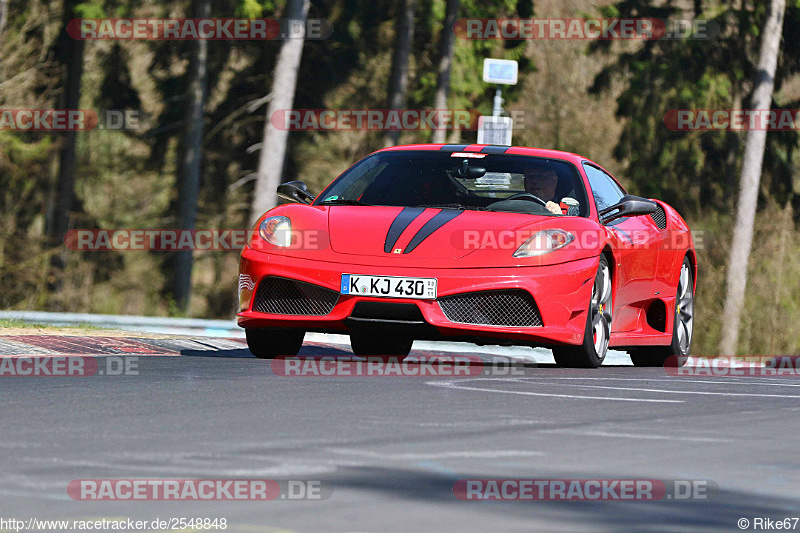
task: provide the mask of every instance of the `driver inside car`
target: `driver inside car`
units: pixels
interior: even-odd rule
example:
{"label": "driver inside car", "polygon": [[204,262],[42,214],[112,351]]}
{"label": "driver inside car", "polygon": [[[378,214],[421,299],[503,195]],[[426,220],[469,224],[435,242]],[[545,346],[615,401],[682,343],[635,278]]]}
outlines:
{"label": "driver inside car", "polygon": [[536,196],[546,202],[545,208],[553,214],[562,214],[562,210],[558,203],[555,202],[556,190],[558,182],[558,176],[554,171],[546,169],[528,167],[524,171],[524,183],[525,191]]}

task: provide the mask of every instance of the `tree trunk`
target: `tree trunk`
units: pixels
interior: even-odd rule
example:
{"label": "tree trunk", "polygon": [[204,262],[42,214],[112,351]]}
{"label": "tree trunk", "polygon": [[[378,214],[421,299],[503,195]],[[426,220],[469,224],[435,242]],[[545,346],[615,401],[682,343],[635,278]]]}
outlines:
{"label": "tree trunk", "polygon": [[[189,67],[188,85],[186,95],[186,107],[184,119],[178,180],[178,227],[183,230],[195,230],[201,173],[204,112],[208,91],[208,40],[199,39],[192,42],[192,55]],[[177,252],[173,282],[173,297],[179,309],[185,311],[188,307],[191,290],[191,281],[193,257],[191,250]],[[194,18],[209,18],[211,13],[211,0],[194,0]]]}
{"label": "tree trunk", "polygon": [[[738,343],[739,328],[746,287],[748,261],[752,245],[753,230],[767,131],[754,129],[747,132],[744,158],[741,172],[738,205],[727,275],[727,290],[724,308],[720,349],[720,355],[735,355]],[[779,53],[785,7],[785,0],[772,0],[767,20],[762,35],[762,39],[751,107],[755,109],[769,109],[771,105],[776,66]]]}
{"label": "tree trunk", "polygon": [[[251,223],[255,223],[256,219],[266,211],[277,205],[276,187],[281,183],[286,154],[289,130],[275,128],[270,119],[276,111],[292,109],[304,42],[303,38],[287,38],[282,44],[274,71],[271,94],[273,95],[268,106],[264,129],[263,143],[261,148],[254,195],[251,207]],[[289,0],[286,18],[306,22],[309,8],[310,0]]]}
{"label": "tree trunk", "polygon": [[8,0],[0,0],[0,43],[2,43],[2,35],[4,31],[7,22]]}
{"label": "tree trunk", "polygon": [[[736,170],[743,136],[740,132],[734,131],[726,132],[726,146],[727,152],[725,160],[726,176],[726,189],[730,192],[726,203],[730,210],[734,210],[734,197],[733,193],[736,189]],[[731,102],[732,101],[731,109],[739,112],[742,108],[742,98],[738,87],[733,83]],[[698,203],[698,208],[702,207],[702,203]]]}
{"label": "tree trunk", "polygon": [[[450,76],[453,59],[454,43],[454,34],[453,27],[457,19],[460,4],[460,0],[447,0],[446,12],[443,29],[441,34],[440,55],[437,83],[434,101],[434,109],[439,110],[447,109],[447,101],[450,88]],[[447,131],[444,128],[433,131],[432,142],[437,143],[445,143]]]}
{"label": "tree trunk", "polygon": [[[76,147],[77,131],[62,132],[54,206],[48,232],[51,246],[61,245],[69,229],[71,212],[73,207],[76,159]],[[80,109],[81,82],[83,71],[84,41],[73,39],[66,33],[67,22],[79,15],[74,11],[79,0],[64,0],[62,18],[62,31],[55,48],[56,61],[64,68],[63,81],[63,92],[58,106],[63,109]],[[58,292],[61,283],[61,274],[66,264],[66,249],[52,256],[53,278],[51,289]]]}
{"label": "tree trunk", "polygon": [[[402,0],[399,4],[400,11],[396,25],[396,32],[388,97],[388,109],[399,110],[405,108],[408,85],[409,69],[409,61],[414,34],[415,0]],[[384,146],[396,146],[401,131],[387,131],[384,137]]]}

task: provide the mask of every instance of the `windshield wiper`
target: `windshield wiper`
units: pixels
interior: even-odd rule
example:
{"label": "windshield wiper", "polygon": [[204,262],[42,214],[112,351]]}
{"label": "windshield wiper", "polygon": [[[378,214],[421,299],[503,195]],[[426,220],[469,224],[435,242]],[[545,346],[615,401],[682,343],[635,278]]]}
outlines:
{"label": "windshield wiper", "polygon": [[336,199],[324,200],[317,205],[350,205],[369,206],[373,204],[364,203],[358,200],[345,199],[341,198]]}

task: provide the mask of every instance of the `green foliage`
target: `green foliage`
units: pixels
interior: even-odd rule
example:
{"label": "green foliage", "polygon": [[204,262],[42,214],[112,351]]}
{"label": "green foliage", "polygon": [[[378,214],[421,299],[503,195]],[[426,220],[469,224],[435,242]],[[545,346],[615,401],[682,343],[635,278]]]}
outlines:
{"label": "green foliage", "polygon": [[[483,59],[487,57],[518,60],[519,64],[519,77],[523,82],[515,86],[507,86],[503,88],[504,98],[509,101],[516,100],[524,86],[525,75],[534,70],[534,65],[526,54],[528,42],[524,40],[510,41],[480,40],[468,40],[457,38],[455,45],[455,58],[451,83],[451,108],[476,108],[484,114],[490,114],[495,87],[482,82]],[[481,2],[474,0],[463,1],[460,18],[494,18],[527,17],[533,16],[532,3],[528,1],[500,0],[489,2]]]}
{"label": "green foliage", "polygon": [[103,2],[99,0],[89,0],[77,4],[74,9],[75,13],[79,15],[80,18],[96,19],[106,17]]}
{"label": "green foliage", "polygon": [[[800,349],[800,337],[795,330],[783,326],[800,322],[800,300],[796,297],[800,290],[800,264],[789,259],[800,254],[800,238],[794,220],[793,208],[768,201],[765,206],[764,215],[756,220],[755,232],[748,270],[748,283],[738,353],[744,355],[755,354],[796,355]],[[694,230],[700,268],[696,296],[694,354],[709,355],[717,353],[721,332],[721,323],[719,319],[723,312],[725,291],[726,265],[730,251],[729,246],[733,219],[731,215],[709,211],[690,223]]]}
{"label": "green foliage", "polygon": [[269,1],[263,2],[256,0],[240,0],[235,12],[237,17],[250,18],[259,18],[264,11],[271,11],[274,7],[273,3]]}
{"label": "green foliage", "polygon": [[[621,52],[616,60],[597,75],[592,90],[595,94],[607,91],[616,83],[622,83],[624,87],[617,100],[617,115],[625,125],[615,151],[616,158],[625,163],[627,177],[635,192],[647,196],[664,198],[685,213],[698,213],[707,208],[729,209],[736,190],[739,160],[744,138],[740,132],[677,132],[669,130],[662,119],[670,109],[728,109],[748,106],[759,42],[758,32],[766,15],[764,3],[704,2],[707,11],[695,14],[696,18],[708,20],[722,30],[718,36],[710,39],[699,38],[650,40],[635,50]],[[796,133],[769,135],[764,168],[773,176],[764,180],[771,185],[769,195],[783,202],[800,200],[792,191],[790,152],[799,140]],[[795,7],[787,11],[785,26],[785,46],[776,77],[776,91],[789,78],[800,71],[797,27],[800,22],[800,11]],[[644,2],[624,0],[602,9],[603,16],[670,18],[681,18],[684,12],[677,7],[650,0]],[[589,48],[595,53],[611,53],[614,47],[610,41],[597,41]]]}
{"label": "green foliage", "polygon": [[[737,190],[745,134],[737,132],[674,132],[661,121],[668,110],[749,108],[760,41],[759,35],[766,16],[766,2],[707,1],[697,3],[706,9],[695,17],[710,20],[722,30],[717,38],[649,41],[634,50],[626,49],[595,78],[593,93],[599,94],[611,91],[615,84],[623,86],[617,99],[617,116],[624,124],[615,152],[634,193],[665,199],[688,215],[693,229],[703,231],[703,244],[698,251],[701,277],[698,284],[695,353],[715,354],[720,338],[726,268],[730,250],[733,203]],[[757,219],[753,248],[750,258],[746,301],[739,353],[794,354],[800,345],[796,332],[782,330],[780,324],[799,320],[797,270],[788,259],[800,251],[792,206],[800,203],[800,190],[795,179],[798,132],[771,132],[767,137],[761,193],[762,215]],[[786,98],[780,90],[800,72],[799,7],[795,0],[787,7],[781,55],[776,75],[773,108],[797,108],[798,98]],[[624,0],[604,8],[603,16],[681,18],[682,12],[670,3]],[[610,42],[595,42],[590,48],[596,54],[615,54]]]}

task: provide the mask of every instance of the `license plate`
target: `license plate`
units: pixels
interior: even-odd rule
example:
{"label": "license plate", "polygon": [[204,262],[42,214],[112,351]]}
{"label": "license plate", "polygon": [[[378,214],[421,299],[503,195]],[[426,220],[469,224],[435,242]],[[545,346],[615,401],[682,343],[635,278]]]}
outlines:
{"label": "license plate", "polygon": [[437,294],[437,280],[433,278],[421,278],[343,274],[341,282],[341,294],[356,294],[365,296],[400,298],[435,299]]}

